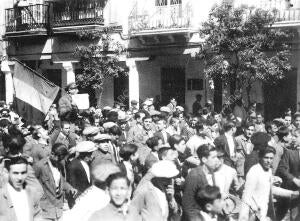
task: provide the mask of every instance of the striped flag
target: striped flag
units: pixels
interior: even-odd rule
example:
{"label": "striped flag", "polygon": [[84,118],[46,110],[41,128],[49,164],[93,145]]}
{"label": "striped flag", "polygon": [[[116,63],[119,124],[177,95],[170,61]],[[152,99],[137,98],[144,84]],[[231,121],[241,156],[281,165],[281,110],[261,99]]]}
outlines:
{"label": "striped flag", "polygon": [[13,79],[15,91],[15,96],[16,112],[22,117],[29,123],[36,124],[40,124],[43,122],[48,111],[59,91],[59,87],[47,80],[43,77],[38,74],[18,61],[16,61],[15,64]]}

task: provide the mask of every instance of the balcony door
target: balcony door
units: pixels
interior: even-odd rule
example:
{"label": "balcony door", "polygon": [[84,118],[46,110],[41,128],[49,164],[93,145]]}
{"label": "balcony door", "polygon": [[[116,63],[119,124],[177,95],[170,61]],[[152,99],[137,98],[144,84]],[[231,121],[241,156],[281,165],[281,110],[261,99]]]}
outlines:
{"label": "balcony door", "polygon": [[185,70],[184,68],[176,67],[169,67],[167,68],[162,68],[161,71],[161,99],[163,104],[168,104],[171,98],[175,97],[178,103],[178,104],[183,105],[185,104]]}

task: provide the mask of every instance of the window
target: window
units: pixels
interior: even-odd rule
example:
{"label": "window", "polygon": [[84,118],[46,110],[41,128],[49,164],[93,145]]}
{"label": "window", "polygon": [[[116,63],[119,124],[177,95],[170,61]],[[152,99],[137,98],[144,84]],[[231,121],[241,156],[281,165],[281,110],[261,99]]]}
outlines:
{"label": "window", "polygon": [[156,6],[166,6],[168,4],[168,0],[156,0],[155,3]]}
{"label": "window", "polygon": [[187,82],[187,90],[203,90],[203,79],[188,79]]}
{"label": "window", "polygon": [[170,0],[170,3],[171,5],[182,4],[182,0]]}

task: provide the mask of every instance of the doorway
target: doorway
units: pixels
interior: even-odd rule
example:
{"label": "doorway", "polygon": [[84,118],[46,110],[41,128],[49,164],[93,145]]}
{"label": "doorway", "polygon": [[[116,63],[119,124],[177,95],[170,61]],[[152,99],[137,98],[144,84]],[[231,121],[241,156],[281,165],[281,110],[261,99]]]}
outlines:
{"label": "doorway", "polygon": [[297,69],[294,69],[287,73],[285,78],[281,80],[275,85],[265,84],[263,89],[264,89],[265,111],[265,119],[268,121],[273,119],[277,117],[282,117],[287,108],[291,108],[293,113],[294,112],[295,112],[297,108]]}
{"label": "doorway", "polygon": [[184,68],[176,67],[169,67],[167,68],[162,68],[161,71],[161,100],[163,105],[164,105],[168,104],[171,98],[174,97],[177,101],[178,105],[180,105],[184,106],[185,102],[185,70]]}

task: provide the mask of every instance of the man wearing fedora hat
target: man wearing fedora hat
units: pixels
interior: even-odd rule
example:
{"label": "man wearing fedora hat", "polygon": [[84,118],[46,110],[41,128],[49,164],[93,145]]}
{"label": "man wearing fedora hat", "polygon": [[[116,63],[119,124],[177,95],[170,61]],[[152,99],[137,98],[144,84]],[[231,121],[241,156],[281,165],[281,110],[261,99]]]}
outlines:
{"label": "man wearing fedora hat", "polygon": [[78,112],[78,108],[72,98],[72,95],[76,95],[78,92],[78,88],[76,84],[77,83],[71,83],[66,86],[65,90],[67,93],[63,96],[60,98],[58,103],[59,105],[59,109],[58,109],[61,120],[66,120],[72,122],[76,121],[77,119]]}

